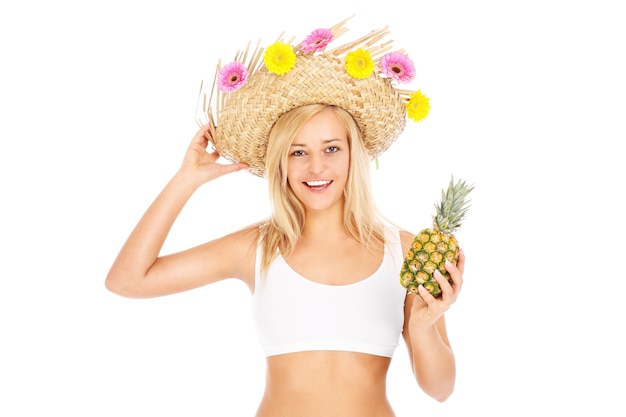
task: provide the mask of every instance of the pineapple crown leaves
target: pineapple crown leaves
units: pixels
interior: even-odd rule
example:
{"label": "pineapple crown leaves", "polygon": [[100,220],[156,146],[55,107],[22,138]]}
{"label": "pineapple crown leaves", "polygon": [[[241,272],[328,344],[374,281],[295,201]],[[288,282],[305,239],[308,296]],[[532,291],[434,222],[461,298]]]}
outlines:
{"label": "pineapple crown leaves", "polygon": [[468,186],[465,181],[459,180],[455,185],[453,176],[447,190],[442,190],[441,201],[435,204],[436,210],[436,214],[432,217],[434,229],[443,233],[450,234],[457,230],[461,226],[461,222],[464,218],[469,208],[470,200],[467,199],[468,194],[473,190],[474,186]]}

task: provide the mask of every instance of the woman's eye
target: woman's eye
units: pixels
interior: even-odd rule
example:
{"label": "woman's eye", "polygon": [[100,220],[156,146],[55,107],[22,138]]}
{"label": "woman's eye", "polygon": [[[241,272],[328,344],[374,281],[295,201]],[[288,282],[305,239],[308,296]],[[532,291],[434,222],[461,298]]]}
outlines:
{"label": "woman's eye", "polygon": [[304,155],[304,151],[300,150],[297,150],[293,152],[290,154],[293,156],[300,156]]}
{"label": "woman's eye", "polygon": [[327,149],[328,154],[329,153],[334,153],[340,150],[339,149],[339,148],[335,146],[332,146]]}

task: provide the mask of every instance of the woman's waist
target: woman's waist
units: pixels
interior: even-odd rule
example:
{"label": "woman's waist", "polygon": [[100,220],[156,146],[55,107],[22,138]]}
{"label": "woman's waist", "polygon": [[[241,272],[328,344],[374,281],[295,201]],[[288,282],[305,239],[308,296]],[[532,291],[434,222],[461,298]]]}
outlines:
{"label": "woman's waist", "polygon": [[327,380],[322,384],[318,378],[310,379],[308,388],[304,388],[305,383],[292,386],[286,383],[274,381],[267,384],[266,389],[255,417],[290,417],[294,416],[303,417],[347,417],[351,416],[366,417],[391,417],[395,416],[387,398],[384,383],[380,381],[373,385],[368,385],[362,382],[356,383],[351,379],[348,384],[344,384],[345,378],[340,377],[336,380]]}
{"label": "woman's waist", "polygon": [[284,397],[266,392],[254,417],[318,417],[322,416],[327,417],[395,417],[395,414],[386,398],[381,398],[361,395],[338,393],[331,397],[327,396],[319,397],[312,395],[307,396],[303,395]]}
{"label": "woman's waist", "polygon": [[307,351],[271,356],[267,358],[267,385],[275,390],[297,396],[298,392],[311,392],[312,386],[321,392],[325,390],[335,392],[339,390],[356,391],[366,393],[370,391],[381,391],[384,395],[386,378],[391,358],[355,352],[341,351],[321,350],[317,351]]}
{"label": "woman's waist", "polygon": [[391,358],[361,353],[344,351],[305,351],[267,357],[267,377],[265,393],[257,417],[272,416],[329,416],[390,417],[394,416],[386,396],[386,378]]}

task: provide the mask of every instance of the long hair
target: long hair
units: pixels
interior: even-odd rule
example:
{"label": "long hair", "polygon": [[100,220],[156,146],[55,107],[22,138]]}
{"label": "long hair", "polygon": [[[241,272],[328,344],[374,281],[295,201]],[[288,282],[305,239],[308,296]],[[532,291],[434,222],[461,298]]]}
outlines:
{"label": "long hair", "polygon": [[384,242],[381,218],[372,196],[369,169],[370,157],[361,140],[361,134],[355,121],[349,112],[336,106],[321,104],[313,104],[295,108],[279,118],[270,132],[266,157],[266,169],[271,205],[271,217],[260,226],[262,251],[261,271],[266,271],[271,263],[280,253],[287,255],[293,251],[303,230],[305,219],[305,209],[289,186],[287,179],[287,166],[290,147],[299,129],[316,114],[326,109],[330,108],[347,130],[350,154],[349,172],[344,192],[344,204],[343,223],[348,233],[366,248],[373,250],[378,242]]}

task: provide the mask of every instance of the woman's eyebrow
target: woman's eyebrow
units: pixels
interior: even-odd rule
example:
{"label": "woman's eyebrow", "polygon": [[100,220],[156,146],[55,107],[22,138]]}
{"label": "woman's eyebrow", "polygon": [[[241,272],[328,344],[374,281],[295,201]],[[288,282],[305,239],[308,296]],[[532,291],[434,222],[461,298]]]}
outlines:
{"label": "woman's eyebrow", "polygon": [[[325,144],[330,143],[338,141],[342,141],[342,139],[337,138],[333,138],[331,139],[326,139],[321,142]],[[308,146],[305,144],[293,143],[292,142],[291,147],[304,147]]]}

